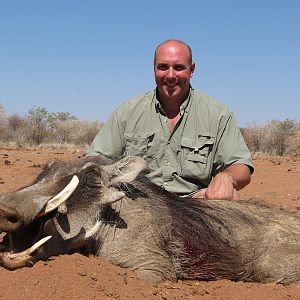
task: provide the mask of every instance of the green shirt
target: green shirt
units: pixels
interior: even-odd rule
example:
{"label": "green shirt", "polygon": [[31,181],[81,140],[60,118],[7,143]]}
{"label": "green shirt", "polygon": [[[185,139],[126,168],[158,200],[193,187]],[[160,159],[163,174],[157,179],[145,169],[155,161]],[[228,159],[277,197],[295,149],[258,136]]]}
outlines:
{"label": "green shirt", "polygon": [[150,173],[147,175],[151,181],[169,191],[181,194],[188,194],[208,186],[213,176],[222,171],[232,164],[237,163],[247,164],[253,172],[250,153],[239,130],[233,115],[227,108],[192,88],[188,97],[180,107],[181,116],[172,133],[169,129],[168,120],[156,97],[156,91],[151,91],[142,96],[130,100],[122,104],[112,115],[97,135],[87,151],[87,156],[102,154],[114,160],[127,155],[135,155],[143,157],[148,163]]}

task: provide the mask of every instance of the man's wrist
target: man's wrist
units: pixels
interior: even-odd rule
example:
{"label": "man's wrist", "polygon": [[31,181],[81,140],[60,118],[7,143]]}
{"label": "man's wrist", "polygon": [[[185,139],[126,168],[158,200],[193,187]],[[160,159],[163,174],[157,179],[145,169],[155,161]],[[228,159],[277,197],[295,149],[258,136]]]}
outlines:
{"label": "man's wrist", "polygon": [[236,186],[235,182],[232,175],[231,174],[229,170],[225,170],[216,175],[221,175],[222,177],[222,175],[227,177],[230,181],[234,189],[237,189]]}

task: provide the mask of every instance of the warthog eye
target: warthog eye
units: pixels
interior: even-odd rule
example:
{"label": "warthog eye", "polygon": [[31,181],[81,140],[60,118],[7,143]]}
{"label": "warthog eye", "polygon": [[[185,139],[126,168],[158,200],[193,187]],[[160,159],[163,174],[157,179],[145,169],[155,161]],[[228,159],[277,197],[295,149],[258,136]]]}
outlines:
{"label": "warthog eye", "polygon": [[10,216],[9,218],[8,216],[8,221],[11,223],[17,223],[18,222],[18,218],[15,216]]}

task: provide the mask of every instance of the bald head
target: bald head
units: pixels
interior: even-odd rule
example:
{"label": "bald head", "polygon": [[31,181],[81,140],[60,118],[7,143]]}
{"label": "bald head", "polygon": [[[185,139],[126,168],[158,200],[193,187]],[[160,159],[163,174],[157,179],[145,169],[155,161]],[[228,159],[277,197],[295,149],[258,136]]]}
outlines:
{"label": "bald head", "polygon": [[171,110],[177,112],[180,106],[186,98],[190,90],[190,80],[195,69],[195,63],[192,62],[192,55],[190,47],[184,42],[177,40],[168,40],[159,45],[156,49],[154,59],[154,73],[157,86],[158,95],[165,111],[169,110],[169,116],[171,116]]}
{"label": "bald head", "polygon": [[156,61],[157,53],[161,48],[170,47],[176,47],[180,46],[186,48],[187,53],[188,57],[188,60],[189,64],[192,64],[192,51],[189,45],[184,42],[180,40],[172,39],[168,40],[167,40],[158,45],[156,49],[155,48],[154,59],[154,66],[156,65]]}

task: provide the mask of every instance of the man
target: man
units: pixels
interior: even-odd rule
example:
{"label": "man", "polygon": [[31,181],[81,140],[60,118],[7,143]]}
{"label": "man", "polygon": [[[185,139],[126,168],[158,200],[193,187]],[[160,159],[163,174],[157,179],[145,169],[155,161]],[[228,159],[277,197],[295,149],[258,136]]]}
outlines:
{"label": "man", "polygon": [[195,64],[192,59],[192,52],[190,47],[184,42],[177,40],[167,40],[156,48],[154,59],[154,73],[157,86],[155,91],[149,92],[142,96],[130,100],[121,105],[113,114],[97,135],[88,150],[87,156],[101,154],[114,159],[127,155],[136,155],[144,157],[148,163],[150,172],[148,176],[151,181],[169,191],[184,195],[192,195],[196,198],[213,199],[238,199],[237,191],[247,185],[250,181],[253,168],[249,151],[236,124],[233,114],[225,107],[192,88],[189,84],[195,69]]}

